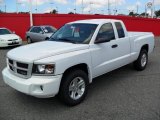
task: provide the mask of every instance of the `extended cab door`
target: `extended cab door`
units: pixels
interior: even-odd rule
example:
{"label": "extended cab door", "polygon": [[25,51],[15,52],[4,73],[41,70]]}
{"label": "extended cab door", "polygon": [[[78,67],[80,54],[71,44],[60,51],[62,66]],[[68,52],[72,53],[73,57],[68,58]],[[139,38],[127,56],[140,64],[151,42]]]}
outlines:
{"label": "extended cab door", "polygon": [[130,39],[127,34],[124,24],[121,22],[116,22],[113,24],[115,28],[116,38],[116,40],[111,43],[113,44],[112,47],[113,47],[114,44],[116,47],[112,49],[113,54],[114,53],[112,57],[114,57],[111,59],[113,59],[115,67],[115,69],[125,65],[131,62],[131,58],[130,56],[131,50],[130,52],[131,48],[130,43]]}
{"label": "extended cab door", "polygon": [[122,38],[118,38],[118,37],[115,25],[112,23],[107,23],[103,25],[102,25],[97,35],[97,37],[95,41],[95,44],[90,46],[91,50],[92,62],[93,73],[93,77],[96,77],[105,73],[113,70],[119,67],[124,65],[124,64],[128,63],[127,59],[129,59],[130,53],[130,45],[129,38],[128,38],[124,36]]}

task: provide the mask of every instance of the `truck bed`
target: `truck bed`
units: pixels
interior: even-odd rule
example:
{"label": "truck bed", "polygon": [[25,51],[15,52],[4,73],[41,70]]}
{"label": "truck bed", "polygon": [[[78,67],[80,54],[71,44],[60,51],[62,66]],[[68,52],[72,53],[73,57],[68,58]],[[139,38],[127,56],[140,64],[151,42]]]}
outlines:
{"label": "truck bed", "polygon": [[149,32],[134,32],[130,31],[129,33],[128,31],[128,36],[133,37],[138,36],[142,36],[151,35],[153,33]]}

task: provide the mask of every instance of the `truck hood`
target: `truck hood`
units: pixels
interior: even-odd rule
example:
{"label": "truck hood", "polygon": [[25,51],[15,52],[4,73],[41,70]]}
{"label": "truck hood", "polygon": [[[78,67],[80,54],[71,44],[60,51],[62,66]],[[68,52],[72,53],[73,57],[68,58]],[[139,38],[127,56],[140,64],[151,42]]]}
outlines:
{"label": "truck hood", "polygon": [[46,41],[42,42],[36,43],[29,45],[27,45],[16,48],[12,50],[7,53],[7,57],[9,57],[11,59],[23,62],[31,63],[37,60],[38,60],[48,57],[66,53],[80,50],[88,49],[89,47],[89,45],[83,44],[76,44],[60,42]]}
{"label": "truck hood", "polygon": [[0,39],[6,40],[19,39],[19,38],[20,37],[15,34],[8,34],[4,35],[0,35]]}

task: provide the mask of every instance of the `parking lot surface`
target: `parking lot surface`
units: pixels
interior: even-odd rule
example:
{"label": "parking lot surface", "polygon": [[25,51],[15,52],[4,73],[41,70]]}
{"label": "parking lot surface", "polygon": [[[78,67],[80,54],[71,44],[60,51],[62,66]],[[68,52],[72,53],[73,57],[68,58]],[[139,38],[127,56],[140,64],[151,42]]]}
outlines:
{"label": "parking lot surface", "polygon": [[[160,120],[160,42],[160,38],[156,38],[156,47],[154,51],[150,56],[148,65],[145,71],[139,72],[133,69],[132,65],[128,65],[119,69],[104,75],[95,79],[91,85],[90,84],[89,91],[87,97],[83,103],[74,107],[69,107],[61,103],[56,97],[47,99],[39,99],[34,97],[28,96],[17,91],[8,86],[3,82],[1,72],[0,75],[0,120]],[[6,65],[5,58],[6,54],[11,48],[4,49],[0,49],[0,73]]]}

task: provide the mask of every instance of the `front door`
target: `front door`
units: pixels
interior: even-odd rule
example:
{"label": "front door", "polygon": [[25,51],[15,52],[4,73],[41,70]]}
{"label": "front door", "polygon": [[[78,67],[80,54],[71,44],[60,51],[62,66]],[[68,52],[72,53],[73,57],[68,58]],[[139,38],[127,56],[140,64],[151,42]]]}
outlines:
{"label": "front door", "polygon": [[[122,66],[126,64],[128,64],[130,57],[130,45],[129,38],[124,36],[123,38],[117,38],[115,37],[117,33],[117,32],[114,31],[112,23],[107,23],[103,25],[102,26],[100,29],[96,40],[100,39],[104,39],[104,42],[100,43],[96,43],[96,44],[90,46],[91,51],[92,61],[93,77],[96,77],[103,74],[113,70]],[[106,43],[105,41],[106,39]]]}

